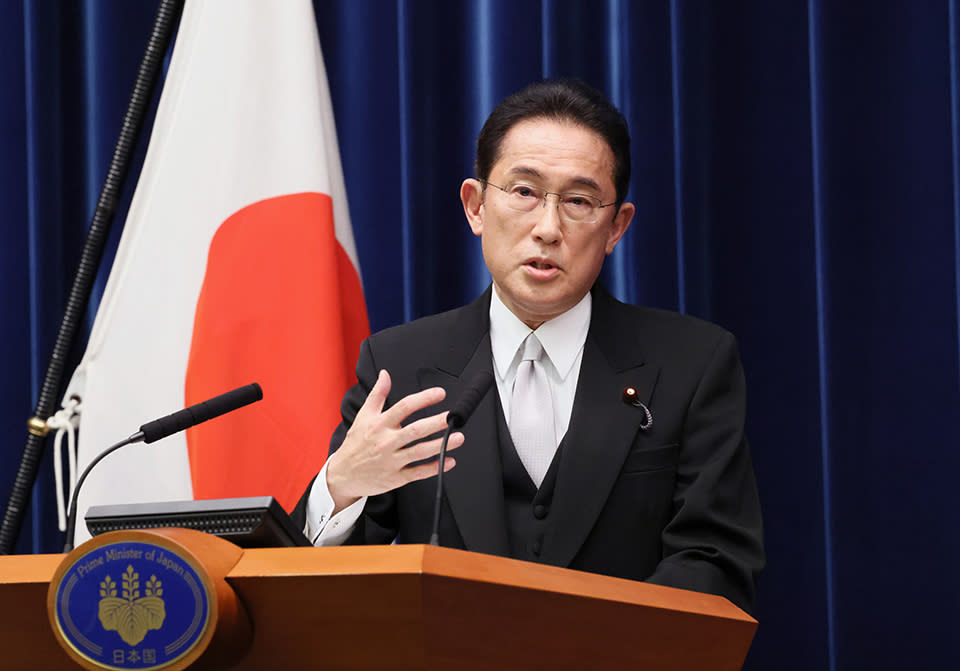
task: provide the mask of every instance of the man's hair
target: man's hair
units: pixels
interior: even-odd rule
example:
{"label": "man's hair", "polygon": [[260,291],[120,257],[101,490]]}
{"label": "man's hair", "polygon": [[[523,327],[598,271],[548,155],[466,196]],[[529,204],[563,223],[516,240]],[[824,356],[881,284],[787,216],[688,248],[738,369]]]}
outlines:
{"label": "man's hair", "polygon": [[599,134],[609,146],[614,157],[613,178],[616,191],[616,202],[618,207],[626,198],[631,170],[628,126],[622,114],[599,92],[581,81],[573,79],[557,79],[533,83],[503,100],[488,117],[478,137],[475,165],[476,178],[484,181],[488,179],[493,166],[499,158],[503,139],[512,127],[522,121],[532,119],[545,119],[568,122],[582,126]]}

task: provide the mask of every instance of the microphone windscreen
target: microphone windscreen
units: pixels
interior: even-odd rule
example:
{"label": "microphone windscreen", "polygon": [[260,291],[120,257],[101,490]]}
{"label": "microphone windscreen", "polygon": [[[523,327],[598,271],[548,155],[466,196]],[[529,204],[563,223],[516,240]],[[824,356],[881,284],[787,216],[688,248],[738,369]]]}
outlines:
{"label": "microphone windscreen", "polygon": [[240,408],[263,398],[262,390],[259,384],[253,383],[217,396],[141,426],[140,430],[144,435],[143,443],[151,443],[206,421]]}
{"label": "microphone windscreen", "polygon": [[459,428],[463,426],[472,414],[493,383],[494,379],[492,374],[488,371],[481,371],[472,380],[467,389],[463,392],[454,408],[450,412],[447,419],[448,425],[453,428]]}

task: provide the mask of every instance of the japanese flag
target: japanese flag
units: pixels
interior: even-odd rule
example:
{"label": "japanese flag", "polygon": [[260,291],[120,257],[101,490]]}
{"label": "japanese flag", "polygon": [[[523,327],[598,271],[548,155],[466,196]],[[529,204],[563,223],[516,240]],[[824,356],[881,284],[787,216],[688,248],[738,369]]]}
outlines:
{"label": "japanese flag", "polygon": [[80,469],[105,448],[136,431],[142,423],[250,382],[260,382],[265,400],[153,444],[130,446],[106,458],[91,474],[80,495],[77,541],[89,537],[82,516],[89,505],[273,494],[288,510],[323,463],[343,393],[355,380],[353,370],[361,341],[369,330],[348,209],[329,92],[312,6],[309,0],[191,0],[186,3],[143,168],[86,352],[64,398],[80,397],[79,459]]}

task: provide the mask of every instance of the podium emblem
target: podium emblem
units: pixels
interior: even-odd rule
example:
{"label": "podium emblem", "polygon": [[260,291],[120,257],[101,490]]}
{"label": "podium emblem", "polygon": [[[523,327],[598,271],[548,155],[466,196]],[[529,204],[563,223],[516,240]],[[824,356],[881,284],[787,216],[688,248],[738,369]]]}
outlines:
{"label": "podium emblem", "polygon": [[160,670],[172,665],[189,653],[202,638],[211,618],[211,596],[206,580],[190,560],[169,547],[146,542],[121,541],[97,546],[85,552],[83,546],[66,560],[70,562],[50,590],[54,600],[52,618],[60,636],[92,669],[139,669]]}
{"label": "podium emblem", "polygon": [[135,572],[132,565],[128,565],[127,570],[122,577],[123,583],[122,598],[117,598],[117,585],[108,574],[100,584],[99,619],[104,629],[116,631],[128,645],[135,646],[141,642],[149,630],[160,629],[165,618],[165,605],[162,596],[162,582],[153,574],[145,587],[145,596],[140,597],[140,588],[139,573]]}

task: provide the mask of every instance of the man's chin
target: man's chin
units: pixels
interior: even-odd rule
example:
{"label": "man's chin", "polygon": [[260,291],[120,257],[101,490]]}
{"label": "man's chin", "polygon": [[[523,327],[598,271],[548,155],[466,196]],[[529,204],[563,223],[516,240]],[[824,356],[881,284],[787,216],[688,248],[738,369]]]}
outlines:
{"label": "man's chin", "polygon": [[579,301],[567,299],[552,301],[543,300],[543,296],[538,299],[528,300],[516,304],[516,310],[512,310],[520,319],[526,323],[534,322],[538,324],[548,321],[562,314],[574,306]]}

